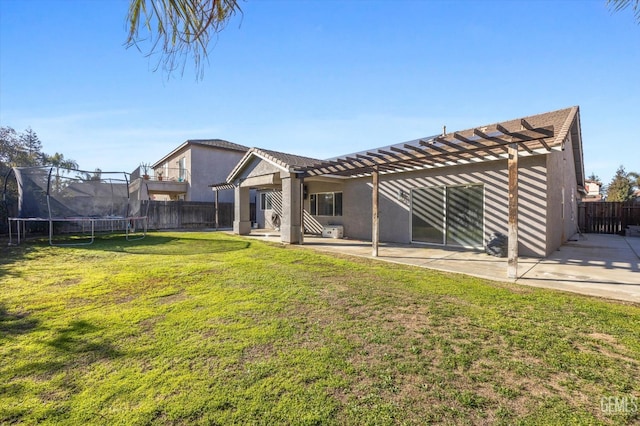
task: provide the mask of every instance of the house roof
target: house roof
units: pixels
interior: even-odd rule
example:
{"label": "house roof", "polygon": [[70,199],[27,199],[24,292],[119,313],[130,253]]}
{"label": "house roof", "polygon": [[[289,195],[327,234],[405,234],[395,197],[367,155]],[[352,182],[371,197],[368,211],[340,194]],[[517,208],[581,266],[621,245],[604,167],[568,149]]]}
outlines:
{"label": "house roof", "polygon": [[376,169],[381,173],[394,173],[502,159],[508,158],[508,145],[517,144],[521,156],[545,154],[555,150],[562,150],[570,134],[572,138],[577,182],[580,186],[584,181],[583,158],[578,106],[568,108],[482,126],[465,130],[422,138],[402,143],[322,160],[258,148],[251,148],[230,173],[225,183],[213,185],[222,187],[235,179],[251,160],[256,157],[268,162],[286,172],[304,173],[308,176],[330,175],[356,177],[367,175]]}
{"label": "house roof", "polygon": [[257,148],[254,148],[256,153],[260,155],[261,157],[266,158],[288,169],[296,169],[302,167],[310,166],[323,160],[286,153],[276,151]]}
{"label": "house roof", "polygon": [[220,139],[193,139],[185,141],[190,144],[208,146],[218,148],[246,152],[251,148],[245,146],[224,140]]}
{"label": "house roof", "polygon": [[291,154],[270,150],[258,148],[251,148],[234,168],[229,175],[226,182],[230,182],[235,179],[240,172],[251,162],[254,157],[268,162],[286,172],[295,172],[301,169],[320,163],[322,160]]}
{"label": "house roof", "polygon": [[579,119],[579,106],[559,110],[506,121],[450,133],[418,139],[398,144],[336,157],[307,167],[303,170],[310,176],[330,174],[356,177],[366,175],[377,169],[381,173],[393,173],[495,160],[508,157],[508,144],[517,144],[521,155],[545,154],[553,150],[560,150],[564,148],[564,143],[570,133],[575,143],[573,145],[577,179],[580,184],[584,179],[583,161]]}
{"label": "house roof", "polygon": [[170,158],[180,151],[191,145],[196,145],[232,151],[245,152],[249,150],[249,147],[227,141],[220,139],[191,139],[186,141],[156,162],[150,167],[155,168],[159,166],[169,158]]}

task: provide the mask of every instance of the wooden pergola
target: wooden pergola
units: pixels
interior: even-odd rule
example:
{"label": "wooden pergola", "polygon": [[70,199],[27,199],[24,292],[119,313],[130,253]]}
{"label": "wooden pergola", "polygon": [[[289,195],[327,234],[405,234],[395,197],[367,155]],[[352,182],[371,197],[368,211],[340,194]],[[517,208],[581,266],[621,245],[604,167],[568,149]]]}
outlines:
{"label": "wooden pergola", "polygon": [[535,127],[522,118],[519,122],[510,122],[509,128],[499,124],[441,135],[348,155],[328,160],[306,167],[301,170],[303,176],[313,176],[330,175],[354,177],[372,176],[372,255],[378,257],[379,235],[379,174],[400,173],[504,159],[508,161],[508,278],[517,278],[518,240],[518,157],[528,155],[545,154],[554,149],[561,149],[555,139],[554,125]]}
{"label": "wooden pergola", "polygon": [[224,190],[232,190],[236,187],[233,185],[225,182],[221,183],[209,185],[214,192],[215,217],[215,229],[217,230],[219,227],[219,191]]}

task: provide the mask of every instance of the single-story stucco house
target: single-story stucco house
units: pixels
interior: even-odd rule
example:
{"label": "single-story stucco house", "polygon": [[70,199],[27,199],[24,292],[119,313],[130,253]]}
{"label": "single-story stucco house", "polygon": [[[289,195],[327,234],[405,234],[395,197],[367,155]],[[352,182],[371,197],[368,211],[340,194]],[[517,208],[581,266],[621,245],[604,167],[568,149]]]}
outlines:
{"label": "single-story stucco house", "polygon": [[327,227],[340,230],[343,236],[348,238],[397,243],[418,243],[481,249],[495,232],[509,235],[511,255],[546,257],[577,232],[577,203],[584,188],[584,171],[579,106],[420,139],[325,160],[320,160],[258,148],[249,149],[219,188],[235,188],[235,210],[234,233],[250,234],[252,225],[249,219],[249,189],[258,189],[258,227],[279,227],[283,243],[301,243],[305,232],[319,234]]}

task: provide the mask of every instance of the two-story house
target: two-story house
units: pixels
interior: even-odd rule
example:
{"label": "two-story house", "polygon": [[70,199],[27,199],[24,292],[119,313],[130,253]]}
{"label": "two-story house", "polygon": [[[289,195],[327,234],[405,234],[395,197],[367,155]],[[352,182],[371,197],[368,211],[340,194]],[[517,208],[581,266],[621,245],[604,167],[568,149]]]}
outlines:
{"label": "two-story house", "polygon": [[602,183],[596,180],[586,179],[585,182],[585,190],[586,194],[584,194],[581,201],[586,202],[593,202],[604,201],[601,193],[601,189]]}
{"label": "two-story house", "polygon": [[[190,201],[203,201],[210,202],[214,200],[214,194],[210,186],[214,183],[224,181],[230,172],[250,148],[220,139],[199,139],[186,141],[154,163],[147,167],[142,166],[132,174],[130,194],[137,199],[149,199],[163,201],[179,200]],[[219,201],[232,203],[234,199],[233,191],[220,191],[219,196]]]}

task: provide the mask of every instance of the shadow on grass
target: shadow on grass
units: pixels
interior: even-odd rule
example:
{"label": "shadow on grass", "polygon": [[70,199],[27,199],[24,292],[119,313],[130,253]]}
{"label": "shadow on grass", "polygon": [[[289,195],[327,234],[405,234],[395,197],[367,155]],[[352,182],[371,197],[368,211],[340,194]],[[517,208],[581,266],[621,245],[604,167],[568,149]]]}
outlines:
{"label": "shadow on grass", "polygon": [[58,330],[58,335],[53,339],[45,343],[49,346],[63,353],[77,355],[86,354],[93,361],[101,359],[114,358],[123,355],[109,341],[102,339],[89,339],[90,335],[99,335],[101,330],[100,328],[84,320],[71,321],[67,327]]}
{"label": "shadow on grass", "polygon": [[[56,414],[60,407],[68,408],[67,403],[73,396],[83,391],[84,387],[83,380],[84,372],[92,370],[95,364],[125,356],[104,333],[104,329],[84,320],[74,320],[62,328],[54,329],[53,337],[43,342],[34,339],[24,353],[18,346],[14,351],[15,362],[3,368],[4,381],[0,386],[0,394],[4,394],[6,403],[5,410],[0,409],[0,423],[21,423],[21,419],[26,416],[26,423],[34,424],[44,419],[50,414]],[[34,398],[39,399],[43,412],[30,418],[33,406],[21,403]],[[21,330],[23,326],[18,326],[15,330]]]}
{"label": "shadow on grass", "polygon": [[38,376],[51,377],[62,372],[71,372],[79,368],[84,368],[102,360],[114,359],[124,355],[109,339],[105,338],[102,332],[102,328],[96,326],[85,320],[71,321],[67,327],[59,329],[52,339],[43,343],[51,350],[39,358],[35,357],[15,370],[16,376]]}
{"label": "shadow on grass", "polygon": [[9,336],[25,334],[36,329],[40,323],[40,321],[31,317],[30,313],[26,312],[20,312],[12,313],[7,310],[4,306],[0,305],[0,339],[6,336]]}
{"label": "shadow on grass", "polygon": [[148,234],[144,239],[133,241],[127,241],[123,238],[115,236],[111,236],[103,238],[93,244],[85,247],[89,250],[95,250],[121,252],[131,254],[158,255],[190,255],[223,253],[247,249],[251,246],[250,242],[238,239],[218,237],[212,239],[206,238],[195,238],[182,235],[178,236],[173,236],[154,234]]}
{"label": "shadow on grass", "polygon": [[26,246],[14,246],[16,245],[8,246],[8,239],[0,239],[0,278],[6,275],[12,275],[12,272],[10,268],[11,264],[20,260],[23,258],[28,249]]}
{"label": "shadow on grass", "polygon": [[[93,244],[81,244],[87,241],[85,236],[71,236],[55,240],[54,244],[59,244],[58,248],[78,249],[90,251],[106,251],[133,254],[156,255],[190,255],[223,253],[247,249],[251,246],[251,242],[244,240],[217,235],[212,238],[201,238],[189,237],[185,234],[181,235],[172,235],[149,233],[145,238],[127,241],[123,234],[96,235]],[[8,265],[22,257],[26,251],[33,247],[49,247],[48,239],[44,238],[23,243],[21,246],[11,247],[11,254],[0,262],[0,277],[3,273],[10,274],[9,268],[3,268],[3,264]]]}

